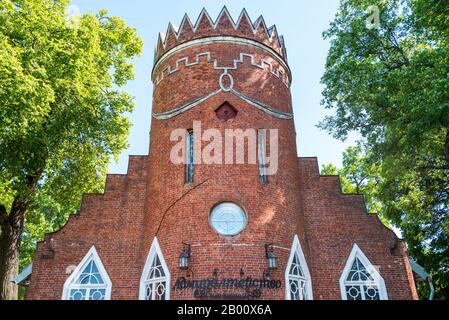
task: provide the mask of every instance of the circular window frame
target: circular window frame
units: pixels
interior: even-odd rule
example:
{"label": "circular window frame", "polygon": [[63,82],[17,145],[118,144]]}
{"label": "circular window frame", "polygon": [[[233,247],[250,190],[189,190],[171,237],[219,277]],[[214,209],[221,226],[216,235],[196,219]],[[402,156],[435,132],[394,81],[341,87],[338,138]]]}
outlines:
{"label": "circular window frame", "polygon": [[[213,231],[222,237],[234,237],[241,234],[246,228],[248,224],[248,216],[247,212],[245,208],[239,204],[233,201],[221,201],[213,206],[210,211],[209,214],[209,224]],[[240,230],[238,232],[230,234],[224,234],[217,230],[213,224],[212,217],[214,210],[219,206],[224,204],[231,204],[236,206],[241,209],[244,215],[244,223]]]}

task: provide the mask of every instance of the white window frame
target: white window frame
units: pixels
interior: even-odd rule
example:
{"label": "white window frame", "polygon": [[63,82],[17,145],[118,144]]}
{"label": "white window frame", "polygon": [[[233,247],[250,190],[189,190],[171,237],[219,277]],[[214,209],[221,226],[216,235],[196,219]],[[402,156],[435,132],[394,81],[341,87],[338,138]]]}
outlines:
{"label": "white window frame", "polygon": [[[235,236],[241,233],[246,228],[248,221],[248,217],[244,209],[239,205],[233,202],[222,202],[213,207],[209,216],[209,223],[213,230],[222,236],[229,237]],[[233,232],[227,232],[225,229],[221,228],[219,223],[213,217],[217,210],[219,210],[219,208],[224,206],[228,206],[230,209],[234,209],[234,213],[236,213],[240,215],[242,219],[242,223],[237,231]],[[235,220],[231,222],[240,222],[240,220]]]}
{"label": "white window frame", "polygon": [[[380,300],[388,300],[387,292],[384,280],[380,274],[378,270],[369,260],[357,244],[354,244],[350,254],[346,262],[344,269],[340,278],[340,287],[342,300],[347,300],[346,285],[357,285],[362,286],[371,283],[377,286],[379,291],[379,296]],[[357,257],[363,265],[370,274],[373,277],[374,281],[370,281],[348,282],[346,280],[354,262]],[[362,291],[362,297],[364,297],[363,289]]]}
{"label": "white window frame", "polygon": [[266,184],[268,182],[268,178],[266,174],[266,149],[265,151],[266,145],[266,129],[260,129],[257,131],[258,135],[258,160],[259,174],[259,178],[262,184]]}
{"label": "white window frame", "polygon": [[297,255],[302,270],[306,281],[306,295],[305,300],[313,300],[313,296],[311,276],[301,246],[299,239],[297,235],[295,235],[293,241],[289,258],[285,272],[285,296],[286,300],[291,300],[290,287],[290,281],[291,277],[290,272],[290,268],[293,262],[294,256]]}
{"label": "white window frame", "polygon": [[[69,300],[70,296],[70,290],[75,289],[87,289],[86,300],[89,298],[89,294],[88,294],[91,289],[105,289],[105,300],[110,300],[111,298],[112,283],[108,274],[96,250],[95,246],[92,246],[88,252],[66,280],[63,289],[62,300]],[[93,259],[103,280],[104,284],[100,285],[84,284],[77,284],[75,283],[85,268]]]}
{"label": "white window frame", "polygon": [[149,273],[150,273],[154,258],[158,256],[165,274],[165,277],[156,279],[161,280],[165,279],[166,284],[165,291],[165,300],[170,300],[170,274],[168,266],[166,263],[158,242],[157,237],[155,237],[153,241],[148,255],[146,261],[141,277],[140,281],[139,298],[141,300],[145,300],[146,296],[145,292],[146,290],[146,285],[149,281],[147,279]]}
{"label": "white window frame", "polygon": [[193,129],[191,130],[187,130],[186,139],[186,155],[185,178],[185,182],[186,184],[195,182],[194,181],[195,163],[195,155],[194,146],[195,140],[194,133]]}

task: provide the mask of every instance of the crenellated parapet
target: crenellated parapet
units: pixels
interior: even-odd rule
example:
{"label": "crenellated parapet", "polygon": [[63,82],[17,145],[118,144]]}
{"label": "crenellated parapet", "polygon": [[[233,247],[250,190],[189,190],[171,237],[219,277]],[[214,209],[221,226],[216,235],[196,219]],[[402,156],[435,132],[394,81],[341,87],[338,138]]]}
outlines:
{"label": "crenellated parapet", "polygon": [[215,21],[211,18],[206,9],[202,10],[195,24],[192,23],[187,13],[182,20],[179,28],[175,27],[172,23],[169,23],[166,33],[160,33],[156,48],[155,57],[155,63],[167,52],[171,49],[183,43],[200,38],[225,35],[244,38],[256,41],[269,47],[279,54],[286,62],[287,58],[283,36],[279,35],[275,25],[268,28],[262,15],[253,22],[252,22],[245,9],[243,9],[236,22],[235,22],[225,6]]}

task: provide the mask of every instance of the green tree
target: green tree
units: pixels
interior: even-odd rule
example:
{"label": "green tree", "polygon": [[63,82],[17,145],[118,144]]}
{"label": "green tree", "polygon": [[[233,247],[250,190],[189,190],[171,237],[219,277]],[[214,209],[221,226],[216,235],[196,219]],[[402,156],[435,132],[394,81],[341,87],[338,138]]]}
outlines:
{"label": "green tree", "polygon": [[23,237],[25,258],[29,259],[26,253],[33,250],[35,237],[62,225],[68,213],[76,211],[79,205],[82,193],[89,191],[98,191],[103,183],[109,159],[118,156],[126,146],[129,127],[125,114],[134,108],[133,98],[118,88],[133,78],[133,58],[141,52],[142,43],[135,30],[127,26],[121,18],[108,16],[106,11],[100,11],[97,15],[89,14],[69,18],[66,13],[69,4],[69,0],[1,0],[0,6],[0,231],[0,299],[14,299],[17,295],[17,288],[10,281],[18,272],[20,244]]}
{"label": "green tree", "polygon": [[[338,14],[324,35],[331,43],[322,82],[324,86],[322,105],[335,111],[334,115],[324,119],[319,126],[343,141],[349,132],[356,131],[362,136],[360,143],[368,152],[368,162],[380,164],[382,181],[378,194],[383,206],[383,215],[402,230],[410,254],[433,275],[437,298],[449,298],[449,101],[449,7],[446,0],[391,0],[387,1],[357,0],[342,0]],[[379,25],[367,24],[379,11]]]}

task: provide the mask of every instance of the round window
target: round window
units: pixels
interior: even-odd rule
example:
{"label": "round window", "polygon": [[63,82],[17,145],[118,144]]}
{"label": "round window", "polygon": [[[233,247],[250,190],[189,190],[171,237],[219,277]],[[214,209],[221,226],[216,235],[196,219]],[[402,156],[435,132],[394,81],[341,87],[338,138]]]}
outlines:
{"label": "round window", "polygon": [[213,228],[220,234],[226,236],[231,236],[236,235],[241,232],[244,228],[246,224],[247,220],[246,215],[242,208],[234,203],[226,202],[218,205],[213,208],[210,217],[210,221]]}

